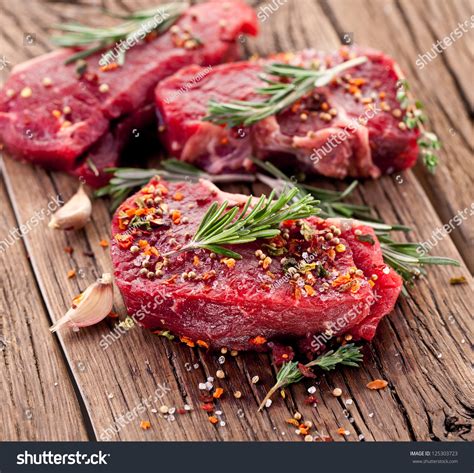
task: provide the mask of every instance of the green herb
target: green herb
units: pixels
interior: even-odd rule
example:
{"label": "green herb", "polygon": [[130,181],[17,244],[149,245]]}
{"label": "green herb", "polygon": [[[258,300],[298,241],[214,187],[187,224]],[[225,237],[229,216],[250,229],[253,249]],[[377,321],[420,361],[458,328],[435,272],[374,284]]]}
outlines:
{"label": "green herb", "polygon": [[[316,359],[304,365],[304,368],[310,369],[316,366],[327,371],[335,369],[339,365],[358,367],[363,358],[360,347],[353,344],[348,344],[338,348],[336,351],[331,350],[320,356]],[[276,384],[270,389],[260,405],[258,411],[262,410],[267,400],[277,391],[282,388],[291,384],[297,383],[302,380],[304,376],[299,367],[300,363],[291,361],[283,364],[276,377]]]}
{"label": "green herb", "polygon": [[[208,114],[204,119],[219,124],[226,124],[231,127],[242,125],[247,126],[259,122],[265,118],[276,114],[288,107],[314,89],[328,84],[341,72],[359,65],[367,61],[367,57],[359,57],[347,61],[328,69],[310,69],[284,64],[276,63],[268,66],[260,77],[268,86],[256,89],[256,93],[269,97],[261,101],[234,101],[225,103],[210,100]],[[268,79],[268,75],[275,76],[279,79]]]}
{"label": "green herb", "polygon": [[[257,174],[257,178],[271,187],[278,193],[282,187],[290,183],[300,190],[295,198],[301,198],[309,194],[320,200],[319,204],[321,211],[319,215],[323,218],[335,217],[350,218],[355,218],[365,225],[372,227],[380,242],[384,261],[401,275],[407,284],[411,284],[416,278],[425,273],[424,265],[445,265],[460,266],[458,261],[448,258],[427,256],[421,243],[398,243],[390,237],[390,232],[397,231],[409,232],[411,228],[401,225],[390,225],[372,217],[370,208],[366,206],[360,206],[338,201],[347,197],[355,188],[357,183],[353,183],[342,192],[329,191],[300,183],[287,176],[279,169],[267,162],[263,162],[254,158],[253,162],[273,175],[274,179],[262,174]],[[369,235],[360,235],[357,239],[366,238],[369,243]]]}
{"label": "green herb", "polygon": [[[126,43],[130,38],[138,42],[146,31],[143,29],[147,22],[155,21],[156,27],[152,30],[156,33],[161,34],[169,29],[189,6],[187,3],[170,3],[161,5],[156,8],[137,11],[125,16],[119,16],[127,21],[112,27],[102,28],[95,28],[75,23],[63,25],[55,25],[54,29],[63,31],[68,34],[53,37],[52,40],[56,45],[64,47],[82,47],[88,45],[93,45],[72,55],[66,60],[66,64],[73,62],[79,59],[85,58],[122,40]],[[118,59],[119,64],[123,64],[125,57],[125,52]],[[111,49],[103,54],[106,56],[111,54]],[[113,17],[108,11],[103,12]]]}
{"label": "green herb", "polygon": [[186,163],[173,159],[162,161],[162,169],[119,168],[112,168],[105,170],[113,175],[108,185],[98,189],[95,193],[95,197],[112,197],[111,205],[112,209],[117,208],[125,199],[129,195],[135,190],[145,185],[151,179],[157,175],[171,181],[187,180],[192,182],[196,182],[201,178],[209,180],[215,183],[236,182],[234,181],[247,182],[251,182],[255,181],[255,177],[247,174],[233,174],[211,175],[204,172]]}
{"label": "green herb", "polygon": [[439,160],[438,156],[435,152],[441,150],[441,143],[436,134],[425,130],[424,125],[427,121],[427,117],[423,112],[423,104],[419,101],[413,99],[410,92],[410,87],[406,79],[403,79],[398,82],[398,87],[396,96],[401,108],[406,111],[404,121],[408,129],[418,129],[420,132],[420,136],[418,139],[418,145],[420,149],[420,156],[426,168],[432,173],[434,173]]}
{"label": "green herb", "polygon": [[441,265],[460,266],[459,262],[450,258],[431,256],[425,256],[426,252],[421,243],[398,243],[388,236],[388,234],[379,234],[377,235],[380,242],[383,255],[385,262],[399,273],[407,283],[412,283],[414,279],[425,273],[424,265]]}
{"label": "green herb", "polygon": [[262,195],[257,201],[254,197],[250,196],[241,210],[239,206],[227,207],[229,202],[225,201],[221,204],[214,202],[207,211],[196,233],[189,243],[177,250],[164,255],[169,256],[176,253],[204,248],[215,253],[236,259],[241,259],[241,255],[221,245],[235,245],[248,243],[260,238],[268,239],[280,234],[279,224],[287,220],[295,220],[308,217],[317,214],[319,210],[316,206],[318,202],[310,195],[294,201],[299,189],[293,188],[282,192],[278,198],[274,200],[275,192],[271,192],[269,196]]}

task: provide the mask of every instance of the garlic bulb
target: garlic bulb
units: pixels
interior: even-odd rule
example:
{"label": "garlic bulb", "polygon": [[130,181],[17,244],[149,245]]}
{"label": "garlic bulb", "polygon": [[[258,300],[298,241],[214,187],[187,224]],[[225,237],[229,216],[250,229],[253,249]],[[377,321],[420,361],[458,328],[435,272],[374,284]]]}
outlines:
{"label": "garlic bulb", "polygon": [[102,320],[111,312],[113,304],[113,288],[112,283],[113,279],[110,273],[105,273],[98,280],[87,288],[81,295],[74,299],[73,304],[66,314],[57,321],[50,327],[50,331],[54,332],[66,324],[73,327],[85,327],[96,324]]}
{"label": "garlic bulb", "polygon": [[53,229],[72,230],[77,230],[83,228],[90,219],[92,209],[92,205],[90,199],[81,184],[76,194],[62,207],[55,213],[54,213],[48,226]]}

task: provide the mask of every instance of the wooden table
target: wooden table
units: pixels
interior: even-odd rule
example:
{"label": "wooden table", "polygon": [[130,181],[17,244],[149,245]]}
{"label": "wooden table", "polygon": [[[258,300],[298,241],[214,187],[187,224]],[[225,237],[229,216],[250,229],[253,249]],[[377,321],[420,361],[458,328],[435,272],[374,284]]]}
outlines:
{"label": "wooden table", "polygon": [[[320,431],[338,441],[379,440],[471,440],[472,378],[469,370],[473,297],[470,271],[474,270],[472,218],[438,243],[434,253],[459,259],[463,268],[435,267],[409,291],[409,297],[401,297],[393,313],[383,320],[361,369],[342,369],[286,389],[286,399],[276,396],[270,409],[257,414],[257,405],[273,382],[275,373],[268,356],[249,353],[227,358],[221,366],[216,355],[165,339],[134,327],[103,351],[99,343],[118,323],[111,319],[89,329],[52,335],[47,328],[65,312],[71,301],[103,272],[112,271],[108,251],[98,243],[108,237],[110,217],[106,201],[95,201],[92,220],[83,231],[66,233],[47,229],[47,218],[32,226],[31,217],[58,195],[67,200],[78,187],[74,178],[25,165],[3,156],[0,184],[0,241],[20,225],[29,223],[32,228],[0,255],[0,354],[1,440],[102,440],[104,429],[157,394],[160,384],[171,390],[109,438],[116,440],[299,440],[294,427],[285,421],[298,411]],[[424,102],[433,129],[444,142],[439,169],[434,177],[421,168],[362,184],[353,199],[370,205],[386,221],[403,223],[415,228],[408,238],[420,241],[430,238],[433,231],[473,202],[472,130],[468,118],[472,98],[472,33],[468,33],[421,70],[414,65],[419,54],[430,49],[433,43],[471,16],[468,0],[289,0],[261,24],[261,37],[244,42],[247,55],[314,47],[328,50],[339,46],[346,32],[359,44],[379,48],[396,58],[406,73],[416,96]],[[52,49],[47,29],[55,23],[75,20],[98,26],[106,21],[98,12],[99,0],[64,1],[2,0],[2,35],[0,53],[8,62],[1,72],[4,81],[13,65]],[[200,406],[198,384],[223,367],[227,377],[219,383],[226,393],[217,403],[225,426],[211,424]],[[150,7],[154,0],[103,1],[106,7],[116,11]],[[181,410],[186,403],[194,408],[170,421],[157,411],[162,403]],[[369,391],[365,383],[378,377],[390,382],[386,390]],[[317,407],[306,405],[307,389],[316,385]],[[123,319],[126,314],[118,290],[114,307]],[[450,286],[449,278],[464,275],[469,284]],[[340,387],[344,394],[338,399],[331,394],[334,387]],[[141,420],[151,421],[150,430],[140,428]],[[77,278],[67,279],[69,269],[76,269]],[[336,433],[339,427],[349,430],[345,437]],[[236,389],[243,393],[239,400],[231,395]],[[69,246],[75,249],[71,256],[63,250]],[[250,381],[256,374],[261,378],[256,385]],[[253,2],[258,9],[266,2]]]}

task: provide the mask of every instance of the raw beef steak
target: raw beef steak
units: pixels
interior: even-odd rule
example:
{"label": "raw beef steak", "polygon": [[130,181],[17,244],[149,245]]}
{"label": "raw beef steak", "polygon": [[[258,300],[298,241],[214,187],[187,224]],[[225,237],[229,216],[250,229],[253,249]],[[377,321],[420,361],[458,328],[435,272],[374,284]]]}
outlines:
{"label": "raw beef steak", "polygon": [[[393,60],[381,52],[367,49],[343,49],[329,55],[312,50],[278,55],[267,58],[221,65],[206,73],[200,66],[186,67],[160,83],[155,90],[156,101],[163,138],[171,155],[196,164],[211,173],[241,170],[252,166],[248,158],[253,155],[265,159],[271,158],[290,168],[298,166],[307,172],[312,172],[335,178],[354,177],[377,177],[381,174],[408,168],[414,165],[418,155],[418,130],[407,129],[403,120],[406,113],[401,109],[396,97],[399,68]],[[319,88],[277,115],[269,117],[251,126],[230,129],[202,120],[207,114],[210,99],[228,104],[231,100],[261,101],[263,97],[254,90],[265,85],[260,76],[265,66],[275,62],[307,67],[331,67],[356,56],[367,56],[367,62],[344,72],[327,86]]]}
{"label": "raw beef steak", "polygon": [[402,287],[401,278],[383,262],[380,245],[372,229],[352,220],[324,220],[314,217],[298,221],[286,221],[281,226],[281,236],[231,247],[243,257],[239,261],[201,250],[178,253],[164,257],[166,253],[178,249],[192,237],[211,203],[228,201],[230,205],[243,205],[248,196],[224,193],[207,180],[194,183],[177,182],[169,183],[156,178],[119,207],[113,218],[111,252],[116,282],[122,293],[129,313],[144,327],[154,330],[170,330],[188,344],[215,348],[222,347],[263,350],[269,341],[285,341],[313,337],[315,349],[318,342],[317,334],[324,334],[324,340],[343,333],[351,333],[354,338],[371,339],[381,318],[392,310]]}
{"label": "raw beef steak", "polygon": [[239,50],[238,37],[243,34],[256,34],[257,26],[255,14],[252,9],[239,0],[213,0],[189,8],[170,30],[160,36],[135,46],[127,51],[124,66],[117,67],[116,63],[100,66],[101,52],[87,58],[87,70],[78,71],[74,64],[64,65],[65,60],[75,51],[68,49],[61,49],[16,66],[0,94],[0,140],[13,156],[50,168],[82,176],[93,186],[101,186],[108,177],[102,173],[103,168],[115,166],[122,148],[133,136],[132,131],[154,122],[153,91],[158,82],[183,67],[192,64],[213,65],[238,58]]}

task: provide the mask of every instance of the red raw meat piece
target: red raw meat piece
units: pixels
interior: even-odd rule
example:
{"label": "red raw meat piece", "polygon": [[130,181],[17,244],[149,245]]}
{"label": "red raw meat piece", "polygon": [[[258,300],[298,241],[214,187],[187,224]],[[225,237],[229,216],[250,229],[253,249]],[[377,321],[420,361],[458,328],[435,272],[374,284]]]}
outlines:
{"label": "red raw meat piece", "polygon": [[[198,66],[186,67],[160,83],[155,92],[160,124],[164,129],[163,138],[171,155],[199,166],[211,173],[249,169],[252,165],[248,158],[252,156],[273,160],[292,169],[297,166],[307,172],[338,178],[352,177],[375,178],[381,174],[409,168],[415,164],[418,154],[418,130],[410,130],[400,124],[405,116],[396,98],[399,69],[393,59],[378,51],[359,48],[350,50],[345,47],[329,55],[309,49],[298,53],[280,54],[267,58],[221,65],[208,71]],[[259,76],[266,64],[281,62],[307,67],[316,62],[330,67],[356,56],[366,56],[368,61],[343,73],[327,86],[318,88],[302,100],[275,116],[269,117],[251,126],[230,129],[202,120],[207,114],[210,99],[225,103],[235,100],[256,101],[262,100],[254,90],[265,85]],[[357,122],[359,118],[370,118],[366,124]],[[187,93],[176,94],[185,88]],[[373,107],[374,112],[368,112],[368,107]]]}
{"label": "red raw meat piece", "polygon": [[[254,11],[243,2],[236,0],[213,0],[189,8],[175,24],[179,31],[178,36],[169,30],[157,38],[135,46],[127,51],[124,65],[112,70],[103,71],[98,65],[103,53],[98,53],[87,58],[87,71],[82,77],[77,73],[75,64],[65,65],[64,61],[75,51],[68,49],[60,49],[16,66],[0,94],[0,140],[14,157],[49,168],[83,176],[91,186],[100,186],[109,179],[101,170],[117,165],[120,152],[133,135],[129,131],[154,122],[154,112],[142,123],[143,109],[153,103],[153,90],[158,82],[183,67],[192,64],[213,65],[239,58],[239,35],[257,33],[257,23]],[[202,45],[189,50],[178,40],[185,30],[201,41]],[[108,91],[100,92],[100,85],[108,85]],[[50,79],[51,85],[43,85],[44,78]],[[66,106],[72,111],[67,114],[62,113]],[[60,117],[53,116],[53,111],[62,112]],[[95,167],[99,172],[98,176],[91,172]]]}
{"label": "red raw meat piece", "polygon": [[[211,182],[202,180],[198,183],[171,182],[155,179],[119,207],[113,218],[111,252],[116,282],[122,293],[129,313],[144,327],[154,330],[168,330],[182,337],[185,342],[213,348],[226,347],[237,349],[265,350],[269,341],[285,343],[290,340],[305,338],[323,333],[332,337],[351,332],[355,338],[372,339],[379,320],[392,310],[402,286],[401,278],[383,263],[380,246],[372,229],[352,220],[325,220],[315,217],[300,221],[288,221],[281,224],[282,236],[231,247],[243,256],[236,261],[202,250],[172,254],[164,266],[162,255],[181,247],[192,237],[211,203],[227,201],[232,205],[242,205],[249,197],[221,192]],[[357,240],[358,231],[375,239],[373,245]],[[329,232],[340,233],[338,241],[325,241]],[[261,260],[255,253],[261,249],[271,260]],[[290,274],[289,266],[297,268],[300,280]]]}

